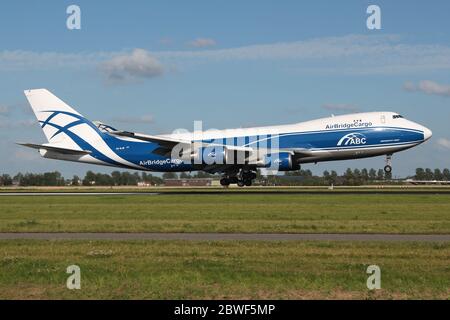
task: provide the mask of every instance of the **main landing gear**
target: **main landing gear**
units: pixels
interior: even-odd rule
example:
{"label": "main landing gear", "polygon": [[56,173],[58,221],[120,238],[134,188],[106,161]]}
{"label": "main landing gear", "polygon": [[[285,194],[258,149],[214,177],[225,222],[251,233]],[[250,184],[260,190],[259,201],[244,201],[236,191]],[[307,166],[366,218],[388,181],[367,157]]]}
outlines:
{"label": "main landing gear", "polygon": [[220,180],[220,184],[223,186],[228,186],[231,184],[237,184],[239,187],[250,186],[252,185],[252,179],[253,181],[256,177],[256,173],[248,170],[240,170],[239,172],[234,174],[234,175],[227,174]]}
{"label": "main landing gear", "polygon": [[385,173],[391,173],[392,171],[392,154],[387,154],[386,157],[386,161],[385,159],[386,164],[384,168]]}

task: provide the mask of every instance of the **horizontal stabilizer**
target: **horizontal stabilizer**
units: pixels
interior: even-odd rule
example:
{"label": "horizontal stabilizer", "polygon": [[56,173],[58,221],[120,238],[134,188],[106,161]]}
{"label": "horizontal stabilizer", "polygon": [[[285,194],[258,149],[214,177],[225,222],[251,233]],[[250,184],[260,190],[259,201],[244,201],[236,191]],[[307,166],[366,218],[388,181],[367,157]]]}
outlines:
{"label": "horizontal stabilizer", "polygon": [[18,144],[27,147],[40,150],[41,149],[52,151],[64,154],[79,155],[86,155],[91,153],[91,151],[85,150],[79,150],[64,148],[54,146],[25,143],[16,143]]}

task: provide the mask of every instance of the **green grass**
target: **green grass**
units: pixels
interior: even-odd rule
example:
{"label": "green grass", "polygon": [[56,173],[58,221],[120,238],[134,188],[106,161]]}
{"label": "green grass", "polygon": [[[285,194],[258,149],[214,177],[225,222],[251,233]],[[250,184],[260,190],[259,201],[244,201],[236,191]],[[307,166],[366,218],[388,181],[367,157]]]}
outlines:
{"label": "green grass", "polygon": [[[448,299],[450,295],[450,248],[448,244],[414,243],[282,242],[211,242],[151,241],[145,242],[39,241],[0,241],[0,299],[43,299],[95,298],[108,299],[217,299],[221,298],[240,299],[310,299],[324,298],[337,299]],[[366,269],[371,263],[381,267],[381,290],[369,291],[366,286]],[[72,263],[81,267],[81,290],[68,290],[65,285],[68,276],[64,271]]]}
{"label": "green grass", "polygon": [[401,193],[405,191],[412,193],[437,193],[450,194],[450,186],[444,185],[430,185],[426,186],[420,185],[378,185],[356,186],[335,186],[332,191],[326,186],[256,186],[244,188],[239,188],[233,185],[228,188],[224,188],[219,186],[207,187],[164,187],[166,186],[154,187],[120,186],[82,186],[50,187],[43,186],[33,187],[0,187],[0,193],[4,193],[13,192],[17,193],[38,192],[50,192],[54,193],[67,192],[85,193],[88,192],[125,192],[142,193],[155,192],[169,194],[179,194],[200,193],[212,194],[216,193],[227,194],[232,194],[237,193],[241,194],[262,193],[292,193],[296,192],[300,193],[304,192],[311,193],[346,193],[350,192],[367,193],[390,193],[394,192]]}
{"label": "green grass", "polygon": [[[253,299],[316,299],[320,298],[367,299],[450,299],[450,243],[306,242],[200,241],[61,241],[9,240],[0,242],[0,299],[62,298],[143,299],[204,299],[208,298]],[[141,195],[75,196],[0,196],[0,231],[21,232],[57,231],[112,232],[166,231],[181,232],[327,232],[450,233],[450,194],[369,194],[363,193],[339,194],[263,193],[227,191],[217,194],[171,193],[154,196]],[[380,265],[382,273],[382,290],[370,291],[366,288],[366,267],[372,264]],[[73,291],[65,287],[67,276],[65,269],[72,264],[80,265],[82,274],[82,289]]]}
{"label": "green grass", "polygon": [[77,196],[1,196],[0,201],[0,232],[192,232],[263,232],[322,233],[450,233],[450,194],[275,194],[243,193],[204,194],[164,194],[155,196],[141,195]]}

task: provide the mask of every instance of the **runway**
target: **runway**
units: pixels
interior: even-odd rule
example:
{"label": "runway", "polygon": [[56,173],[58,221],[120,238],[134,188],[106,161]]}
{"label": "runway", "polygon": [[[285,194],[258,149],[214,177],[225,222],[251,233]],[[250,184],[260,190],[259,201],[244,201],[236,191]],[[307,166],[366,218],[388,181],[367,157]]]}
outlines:
{"label": "runway", "polygon": [[104,196],[125,195],[157,195],[160,193],[150,192],[4,192],[0,194],[0,196]]}
{"label": "runway", "polygon": [[437,234],[326,234],[322,233],[318,234],[258,233],[30,233],[0,233],[0,240],[15,240],[22,239],[45,240],[117,240],[174,240],[197,241],[370,241],[393,242],[450,242],[450,234],[445,234],[441,235]]}
{"label": "runway", "polygon": [[274,190],[242,189],[234,189],[232,190],[221,189],[217,190],[199,190],[177,191],[158,190],[158,192],[147,192],[143,191],[139,192],[117,192],[113,191],[107,192],[86,192],[82,191],[78,192],[67,192],[63,191],[49,192],[0,192],[0,196],[18,196],[22,197],[33,196],[125,196],[134,196],[139,195],[144,196],[165,195],[163,196],[178,195],[224,195],[229,196],[240,195],[290,195],[294,194],[301,195],[325,195],[329,196],[352,195],[377,195],[382,194],[389,195],[401,195],[405,194],[412,195],[450,195],[450,190],[416,190],[418,191],[410,190],[349,190],[341,191],[319,190],[284,190],[280,191]]}

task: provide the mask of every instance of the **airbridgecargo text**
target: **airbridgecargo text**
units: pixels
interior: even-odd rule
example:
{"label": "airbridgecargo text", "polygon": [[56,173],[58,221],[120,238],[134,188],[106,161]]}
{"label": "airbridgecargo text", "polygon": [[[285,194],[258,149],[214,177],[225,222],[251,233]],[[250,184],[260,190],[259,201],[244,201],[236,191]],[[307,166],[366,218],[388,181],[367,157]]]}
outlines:
{"label": "airbridgecargo text", "polygon": [[182,164],[183,161],[179,159],[174,159],[166,158],[168,159],[164,159],[160,160],[161,159],[155,160],[141,160],[139,164],[142,166],[147,166],[158,165],[163,166],[169,164],[178,165]]}
{"label": "airbridgecargo text", "polygon": [[353,122],[349,123],[341,123],[327,124],[325,128],[326,129],[342,129],[361,128],[372,127],[374,123],[370,122],[363,122],[360,120],[354,120]]}

